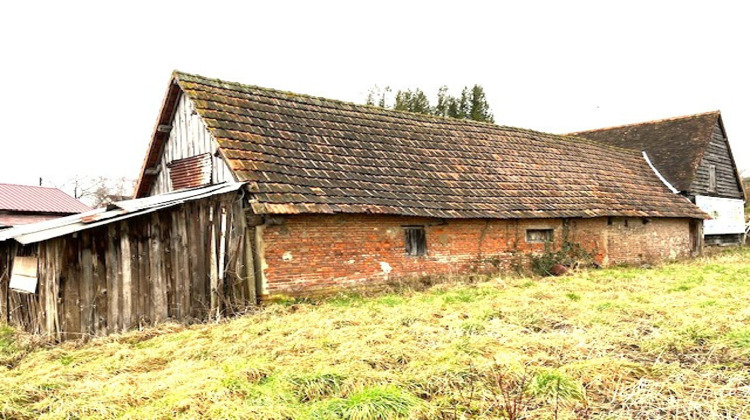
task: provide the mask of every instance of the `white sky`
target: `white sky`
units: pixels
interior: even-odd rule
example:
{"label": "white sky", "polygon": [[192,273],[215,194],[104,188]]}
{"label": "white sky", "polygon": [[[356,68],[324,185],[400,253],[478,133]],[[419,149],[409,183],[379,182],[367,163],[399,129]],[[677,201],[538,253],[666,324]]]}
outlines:
{"label": "white sky", "polygon": [[721,109],[738,167],[750,174],[750,66],[747,59],[750,34],[747,8],[740,2],[560,2],[408,2],[404,0],[393,2],[265,2],[177,1],[124,2],[117,7],[109,2],[3,2],[0,6],[0,137],[0,182],[37,184],[39,177],[56,182],[75,175],[137,178],[172,69],[240,82],[362,103],[373,84],[402,88],[419,87],[431,94],[444,83],[456,93],[463,85],[483,84],[498,124],[560,133]]}

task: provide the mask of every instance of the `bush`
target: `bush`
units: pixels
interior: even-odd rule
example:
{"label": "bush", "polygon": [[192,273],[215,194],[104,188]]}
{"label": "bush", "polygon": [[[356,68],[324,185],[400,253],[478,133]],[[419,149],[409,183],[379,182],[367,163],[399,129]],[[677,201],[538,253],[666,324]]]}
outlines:
{"label": "bush", "polygon": [[530,256],[531,268],[534,273],[543,276],[547,276],[552,275],[552,267],[558,264],[566,267],[573,268],[592,266],[594,263],[593,255],[576,243],[565,242],[560,250],[556,251],[552,250],[548,243],[545,247],[545,251],[540,255],[534,255]]}

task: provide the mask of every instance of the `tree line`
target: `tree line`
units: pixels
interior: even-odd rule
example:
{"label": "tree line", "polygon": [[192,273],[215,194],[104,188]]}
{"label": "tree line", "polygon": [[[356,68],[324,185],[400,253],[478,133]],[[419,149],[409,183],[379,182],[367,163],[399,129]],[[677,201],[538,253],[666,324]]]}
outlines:
{"label": "tree line", "polygon": [[472,87],[465,86],[460,94],[455,96],[449,92],[447,86],[443,86],[438,90],[436,100],[433,106],[425,93],[419,88],[396,91],[394,96],[390,87],[380,88],[376,86],[369,90],[366,102],[369,105],[390,109],[439,116],[494,123],[494,117],[486,98],[483,86],[476,84]]}

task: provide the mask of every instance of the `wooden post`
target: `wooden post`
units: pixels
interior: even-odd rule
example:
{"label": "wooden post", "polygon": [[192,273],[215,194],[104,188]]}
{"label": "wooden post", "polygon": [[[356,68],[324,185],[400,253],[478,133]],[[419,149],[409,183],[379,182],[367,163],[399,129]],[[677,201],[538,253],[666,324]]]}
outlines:
{"label": "wooden post", "polygon": [[255,228],[248,226],[246,219],[243,214],[242,221],[242,227],[244,243],[243,256],[245,271],[245,281],[248,292],[247,299],[247,303],[252,304],[257,304],[257,296],[255,274],[255,268],[253,252],[253,237]]}
{"label": "wooden post", "polygon": [[210,311],[209,311],[211,319],[218,319],[218,285],[219,281],[217,248],[216,227],[214,221],[214,207],[211,205],[209,212],[210,240],[209,265],[210,265]]}

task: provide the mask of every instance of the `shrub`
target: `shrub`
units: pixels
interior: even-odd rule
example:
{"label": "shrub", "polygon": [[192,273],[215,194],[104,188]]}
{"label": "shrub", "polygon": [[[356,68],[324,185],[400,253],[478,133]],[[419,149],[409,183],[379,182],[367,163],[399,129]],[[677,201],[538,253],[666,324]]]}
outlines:
{"label": "shrub", "polygon": [[548,276],[552,274],[552,267],[558,264],[567,267],[574,268],[590,266],[594,265],[594,259],[592,254],[588,252],[576,243],[565,242],[559,251],[552,251],[550,244],[545,245],[545,251],[539,255],[530,255],[531,268],[534,273],[543,276]]}

